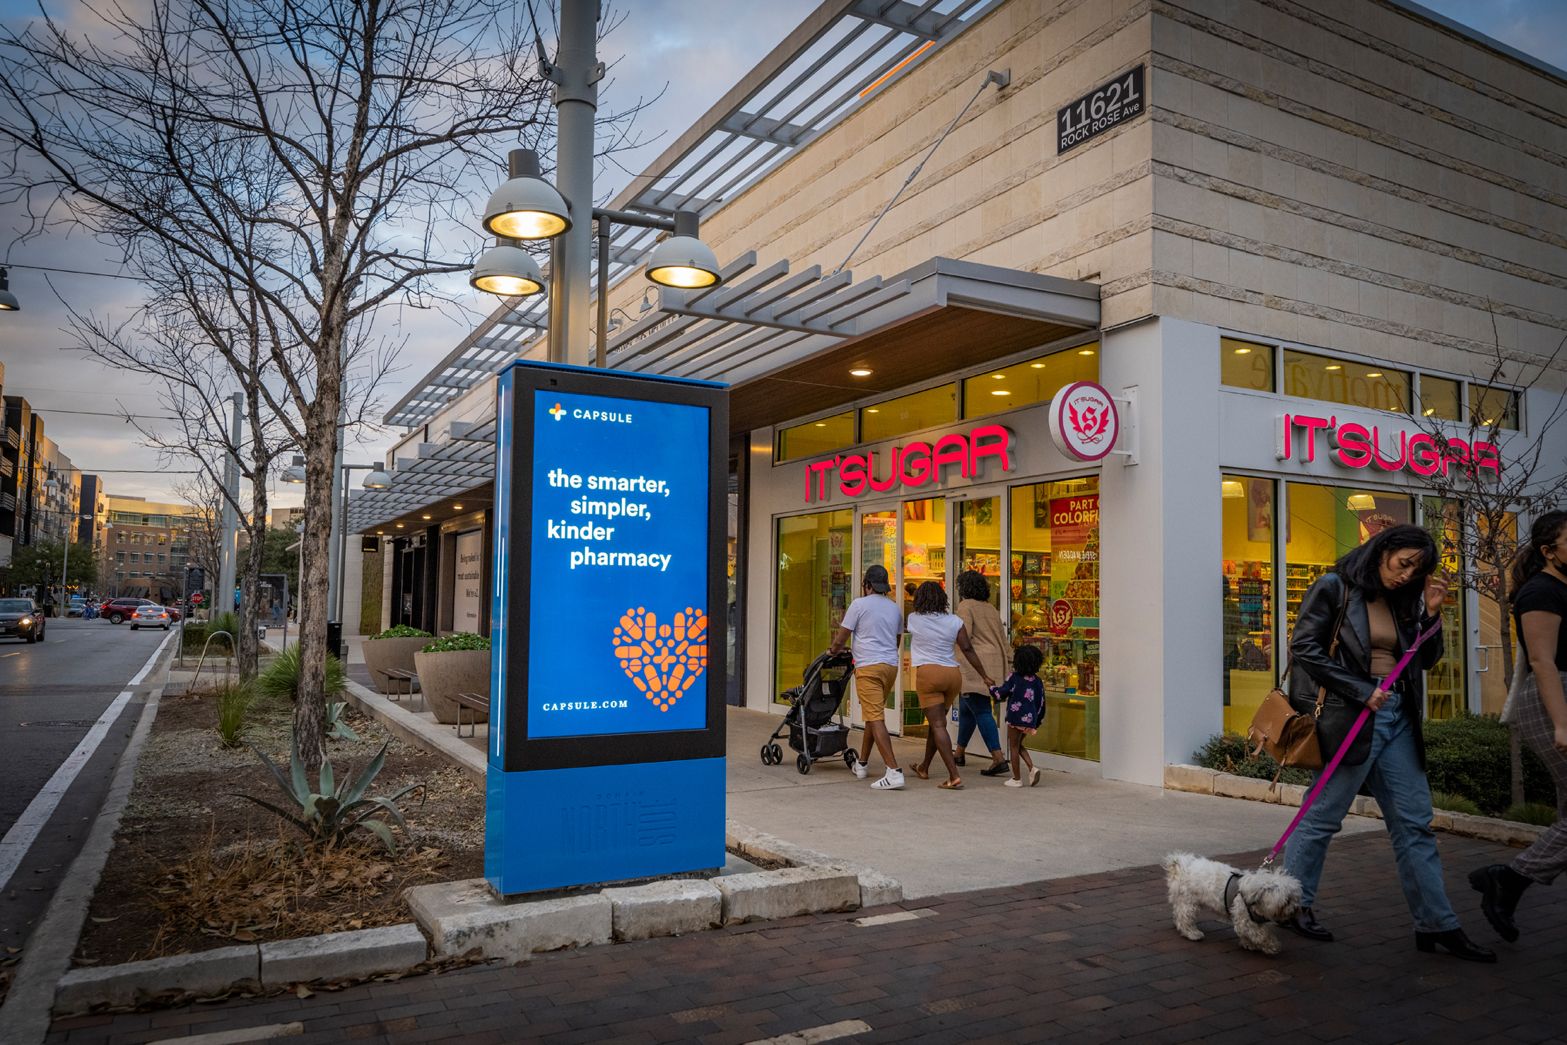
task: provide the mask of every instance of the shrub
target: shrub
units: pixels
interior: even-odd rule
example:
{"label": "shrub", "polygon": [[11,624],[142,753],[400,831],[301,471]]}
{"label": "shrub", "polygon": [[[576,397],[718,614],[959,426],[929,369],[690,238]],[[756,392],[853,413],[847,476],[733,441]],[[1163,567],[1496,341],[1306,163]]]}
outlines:
{"label": "shrub", "polygon": [[337,782],[330,760],[323,759],[316,787],[311,787],[296,742],[292,748],[289,774],[285,775],[258,747],[250,746],[271,773],[278,786],[297,808],[285,808],[254,796],[238,795],[274,813],[303,832],[311,841],[320,844],[337,843],[357,829],[369,830],[386,845],[389,851],[395,852],[395,843],[388,822],[370,817],[378,810],[384,811],[392,822],[406,833],[408,828],[397,801],[414,790],[420,790],[422,805],[424,783],[415,783],[388,797],[365,797],[365,793],[384,765],[387,747],[386,743],[356,780]]}
{"label": "shrub", "polygon": [[1558,816],[1556,808],[1548,804],[1537,802],[1528,802],[1509,806],[1501,815],[1502,819],[1540,826],[1549,826],[1555,822]]}
{"label": "shrub", "polygon": [[399,625],[388,629],[377,635],[373,636],[372,640],[379,639],[410,638],[426,638],[433,637],[430,632],[420,629],[405,625]]}
{"label": "shrub", "polygon": [[[1245,777],[1272,780],[1279,771],[1279,764],[1263,751],[1251,758],[1246,739],[1235,733],[1219,733],[1210,738],[1193,756],[1194,764]],[[1312,771],[1296,768],[1285,768],[1279,778],[1280,783],[1309,785],[1313,777]]]}
{"label": "shrub", "polygon": [[[1431,789],[1471,799],[1485,815],[1496,815],[1511,805],[1508,730],[1493,716],[1464,713],[1449,719],[1426,722],[1424,726],[1428,775]],[[1548,802],[1554,799],[1554,788],[1545,767],[1530,750],[1523,751],[1525,799],[1532,802]]]}
{"label": "shrub", "polygon": [[457,633],[438,638],[422,648],[421,652],[429,653],[463,651],[488,651],[491,647],[490,638],[471,633]]}
{"label": "shrub", "polygon": [[217,704],[218,716],[217,729],[221,745],[226,748],[235,748],[241,746],[248,713],[256,695],[250,684],[245,682],[222,682],[214,690]]}
{"label": "shrub", "polygon": [[1438,791],[1432,791],[1432,805],[1434,809],[1455,813],[1474,815],[1481,815],[1481,810],[1475,802],[1467,798]]}
{"label": "shrub", "polygon": [[[261,695],[272,700],[293,700],[298,690],[301,667],[301,657],[299,644],[290,646],[276,657],[257,677],[256,684]],[[325,695],[329,699],[343,693],[346,688],[346,674],[340,661],[328,652],[326,659]]]}

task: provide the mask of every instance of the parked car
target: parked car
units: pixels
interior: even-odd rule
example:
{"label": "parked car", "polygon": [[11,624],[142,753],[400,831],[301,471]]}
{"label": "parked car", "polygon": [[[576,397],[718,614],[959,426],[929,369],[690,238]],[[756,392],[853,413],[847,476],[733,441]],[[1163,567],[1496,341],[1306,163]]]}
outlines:
{"label": "parked car", "polygon": [[32,644],[45,638],[46,622],[31,599],[23,598],[0,598],[0,637],[14,637]]}
{"label": "parked car", "polygon": [[137,630],[141,627],[160,627],[165,631],[169,630],[172,620],[169,610],[162,606],[154,604],[146,604],[132,610],[129,618],[130,622],[130,630]]}
{"label": "parked car", "polygon": [[158,605],[150,600],[132,597],[108,600],[100,607],[100,615],[112,624],[119,624],[130,618],[132,612],[142,606],[153,606]]}
{"label": "parked car", "polygon": [[86,599],[79,595],[72,595],[69,600],[66,611],[66,617],[83,617],[85,609],[88,603]]}

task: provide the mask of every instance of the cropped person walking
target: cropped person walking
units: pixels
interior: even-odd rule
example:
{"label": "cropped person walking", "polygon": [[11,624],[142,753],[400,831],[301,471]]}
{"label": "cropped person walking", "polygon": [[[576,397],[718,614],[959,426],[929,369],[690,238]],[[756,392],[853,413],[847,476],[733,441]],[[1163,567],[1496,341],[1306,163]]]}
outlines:
{"label": "cropped person walking", "polygon": [[1380,805],[1393,848],[1403,891],[1415,924],[1415,944],[1421,952],[1433,952],[1440,946],[1456,957],[1474,961],[1495,962],[1495,953],[1468,940],[1447,897],[1435,837],[1430,825],[1433,814],[1420,720],[1424,697],[1423,674],[1439,660],[1443,651],[1440,630],[1426,641],[1390,693],[1381,684],[1420,633],[1437,625],[1447,585],[1435,572],[1437,547],[1426,530],[1407,524],[1388,527],[1342,558],[1305,593],[1291,640],[1290,703],[1302,712],[1314,712],[1319,686],[1328,691],[1317,731],[1325,758],[1337,751],[1363,707],[1373,711],[1372,724],[1362,729],[1287,844],[1284,865],[1302,884],[1301,908],[1286,927],[1312,940],[1331,941],[1334,935],[1315,920],[1314,901],[1329,845],[1363,782]]}
{"label": "cropped person walking", "polygon": [[1557,819],[1535,842],[1508,862],[1477,869],[1468,876],[1473,887],[1482,894],[1482,912],[1504,940],[1515,941],[1519,935],[1514,913],[1523,893],[1531,883],[1549,884],[1567,868],[1567,512],[1556,511],[1543,514],[1532,526],[1529,540],[1512,565],[1513,612],[1524,657],[1513,669],[1525,675],[1512,700],[1508,720],[1518,729],[1521,741],[1537,754],[1552,776],[1557,796]]}
{"label": "cropped person walking", "polygon": [[950,778],[937,786],[947,790],[960,790],[963,785],[953,754],[947,726],[947,713],[960,692],[961,678],[954,650],[960,651],[983,681],[987,689],[995,683],[976,654],[966,627],[958,616],[948,611],[948,596],[937,581],[925,581],[917,588],[906,626],[911,636],[910,652],[918,698],[928,724],[924,760],[913,768],[917,776],[927,780],[930,764],[939,752]]}
{"label": "cropped person walking", "polygon": [[[961,572],[957,579],[958,604],[955,611],[967,630],[977,655],[993,677],[1000,678],[1005,674],[1010,645],[1005,626],[997,610],[990,602],[990,587],[983,574],[973,570]],[[953,759],[959,767],[965,766],[965,749],[977,729],[992,758],[991,766],[981,771],[982,776],[1000,776],[1008,771],[1008,763],[1001,747],[997,724],[992,711],[993,697],[978,674],[966,663],[960,662],[960,695],[958,705],[958,733]]]}
{"label": "cropped person walking", "polygon": [[885,722],[886,698],[896,684],[899,635],[903,628],[902,610],[889,596],[890,584],[886,568],[872,564],[864,575],[861,597],[852,602],[834,636],[830,652],[839,654],[849,643],[852,635],[855,660],[855,689],[864,725],[864,737],[856,762],[851,766],[856,777],[863,780],[868,775],[867,764],[873,742],[886,767],[886,774],[870,786],[877,790],[895,790],[904,787],[904,776],[899,767]]}

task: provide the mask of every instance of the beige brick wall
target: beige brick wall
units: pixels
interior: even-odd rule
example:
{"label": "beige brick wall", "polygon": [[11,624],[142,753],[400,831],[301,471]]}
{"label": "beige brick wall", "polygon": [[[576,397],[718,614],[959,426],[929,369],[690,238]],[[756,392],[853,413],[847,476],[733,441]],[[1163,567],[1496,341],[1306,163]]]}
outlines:
{"label": "beige brick wall", "polygon": [[[1465,374],[1487,374],[1495,357],[1491,318],[1505,353],[1522,362],[1554,351],[1567,325],[1567,83],[1373,0],[1157,0],[1152,16],[1153,175],[1153,304],[1158,313]],[[1544,382],[1562,388],[1567,359]]]}

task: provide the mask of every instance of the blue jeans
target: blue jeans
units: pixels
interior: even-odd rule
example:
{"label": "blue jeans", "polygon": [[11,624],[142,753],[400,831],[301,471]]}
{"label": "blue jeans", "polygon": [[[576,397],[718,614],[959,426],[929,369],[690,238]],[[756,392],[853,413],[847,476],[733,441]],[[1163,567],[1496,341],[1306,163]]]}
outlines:
{"label": "blue jeans", "polygon": [[1340,765],[1289,840],[1284,855],[1285,868],[1302,882],[1302,906],[1313,906],[1329,843],[1338,830],[1362,783],[1366,783],[1381,808],[1394,851],[1400,882],[1417,931],[1441,932],[1457,928],[1460,924],[1446,894],[1434,832],[1431,828],[1432,806],[1427,776],[1419,764],[1411,723],[1400,711],[1401,694],[1394,692],[1372,719],[1373,736],[1370,756],[1361,766]]}
{"label": "blue jeans", "polygon": [[992,699],[987,695],[965,693],[960,696],[958,707],[959,723],[956,746],[965,749],[977,726],[989,752],[997,752],[1001,750],[997,726],[992,710]]}

